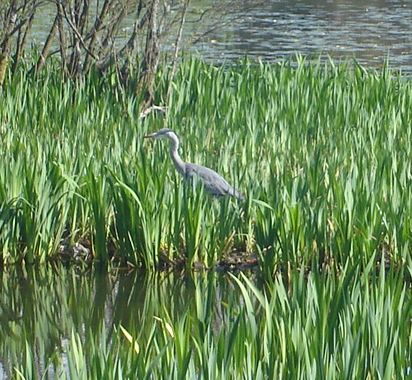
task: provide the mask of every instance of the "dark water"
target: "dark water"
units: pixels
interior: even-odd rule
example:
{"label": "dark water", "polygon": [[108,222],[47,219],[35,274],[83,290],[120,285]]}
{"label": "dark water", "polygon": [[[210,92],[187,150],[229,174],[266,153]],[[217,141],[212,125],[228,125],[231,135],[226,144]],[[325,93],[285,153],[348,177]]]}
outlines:
{"label": "dark water", "polygon": [[236,11],[234,20],[220,27],[198,46],[200,54],[210,59],[229,60],[246,54],[266,60],[274,60],[298,53],[315,56],[326,54],[336,58],[354,58],[366,65],[379,66],[388,58],[391,66],[405,71],[412,72],[412,0],[343,0],[339,1],[327,0],[269,0],[250,8],[254,2],[243,2],[244,6]]}
{"label": "dark water", "polygon": [[65,268],[61,265],[54,267],[44,267],[10,268],[0,273],[0,380],[6,379],[12,370],[27,341],[36,354],[35,360],[37,373],[41,375],[47,372],[52,379],[51,369],[45,359],[56,355],[64,357],[65,346],[70,339],[72,331],[99,336],[103,325],[109,338],[120,324],[133,333],[152,326],[155,317],[163,314],[163,310],[167,310],[173,320],[187,312],[194,313],[196,307],[195,300],[195,293],[201,291],[209,296],[216,317],[215,321],[216,325],[222,324],[226,312],[223,305],[234,302],[238,305],[242,296],[230,276],[214,272],[186,275],[167,273],[143,273],[138,271],[126,272],[102,272],[98,270],[75,268]]}
{"label": "dark water", "polygon": [[[192,0],[185,31],[185,49],[194,52],[211,61],[228,61],[246,56],[272,61],[286,58],[297,53],[312,56],[329,55],[335,59],[348,59],[355,58],[361,63],[368,66],[379,67],[388,59],[391,67],[412,73],[412,0],[241,0],[233,2],[232,0]],[[40,18],[34,22],[34,30],[33,41],[44,41],[55,14],[54,7],[49,5],[42,9]],[[131,31],[132,19],[128,18],[124,24],[119,40],[125,40]],[[200,23],[198,20],[203,10],[212,9],[202,17]],[[231,6],[223,6],[231,2]]]}
{"label": "dark water", "polygon": [[[265,310],[273,315],[272,326],[286,326],[288,337],[305,337],[307,332],[318,335],[322,331],[321,341],[350,340],[354,347],[359,343],[362,350],[371,354],[371,358],[382,358],[395,346],[396,363],[403,363],[400,372],[410,373],[410,335],[409,330],[411,294],[403,273],[392,272],[378,279],[372,277],[367,281],[352,270],[343,275],[342,282],[336,277],[325,274],[312,274],[305,278],[303,271],[296,272],[285,282],[279,276],[271,285],[263,286],[255,273],[246,273],[254,287],[265,293],[274,309],[261,308],[252,298],[243,297],[241,288],[232,275],[226,273],[208,272],[191,273],[185,276],[176,273],[108,272],[77,267],[65,268],[60,265],[53,267],[38,266],[22,268],[14,267],[0,272],[0,380],[16,377],[16,368],[33,368],[33,375],[26,378],[60,379],[61,368],[69,375],[70,364],[74,365],[69,346],[75,341],[74,334],[79,337],[87,365],[94,365],[92,346],[99,352],[114,348],[121,337],[121,347],[127,353],[130,344],[119,334],[120,325],[139,341],[143,350],[154,333],[158,339],[167,331],[157,322],[170,320],[175,327],[183,327],[184,316],[194,322],[189,328],[198,329],[197,338],[201,329],[209,328],[219,337],[215,344],[240,323],[243,332],[251,320],[237,318],[248,313],[247,304],[251,305],[257,326],[267,317]],[[317,341],[308,340],[314,353],[323,352]],[[332,329],[325,328],[326,317],[334,320]],[[274,344],[273,348],[281,356],[280,346]],[[333,318],[334,311],[339,312],[339,318]],[[26,366],[28,355],[31,361]],[[286,354],[293,355],[293,349]],[[244,337],[254,337],[245,333]],[[326,346],[333,350],[336,346]]]}

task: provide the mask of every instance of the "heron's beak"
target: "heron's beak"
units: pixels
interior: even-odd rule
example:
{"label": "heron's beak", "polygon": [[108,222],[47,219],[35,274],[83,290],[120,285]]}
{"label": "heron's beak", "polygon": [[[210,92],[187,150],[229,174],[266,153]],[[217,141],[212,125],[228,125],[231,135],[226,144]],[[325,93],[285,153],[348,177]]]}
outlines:
{"label": "heron's beak", "polygon": [[154,138],[156,135],[156,133],[151,133],[149,134],[144,136],[145,139],[150,138]]}

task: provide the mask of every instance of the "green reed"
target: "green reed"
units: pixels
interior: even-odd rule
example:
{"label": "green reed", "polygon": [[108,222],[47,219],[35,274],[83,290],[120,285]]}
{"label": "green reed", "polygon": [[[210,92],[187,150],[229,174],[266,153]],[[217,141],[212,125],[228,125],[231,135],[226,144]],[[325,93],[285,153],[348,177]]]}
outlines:
{"label": "green reed", "polygon": [[[139,119],[139,100],[113,88],[114,77],[102,78],[92,76],[77,84],[62,81],[60,73],[51,66],[37,78],[29,77],[24,70],[3,88],[0,109],[1,158],[0,167],[0,249],[3,262],[44,261],[59,255],[59,244],[64,237],[74,243],[84,238],[90,242],[93,256],[104,263],[112,259],[152,269],[165,263],[183,263],[189,267],[197,263],[210,267],[232,251],[253,252],[258,255],[261,268],[269,277],[280,266],[337,267],[365,265],[382,257],[396,265],[410,260],[412,217],[411,165],[412,85],[410,79],[385,68],[379,71],[366,70],[358,64],[308,63],[301,59],[294,63],[266,64],[245,61],[233,66],[215,66],[189,58],[182,63],[174,80],[174,88],[165,118],[150,115],[145,122]],[[143,134],[165,126],[174,129],[182,139],[182,155],[186,160],[213,167],[247,196],[244,204],[231,200],[214,200],[199,190],[186,186],[176,173],[168,156],[167,141],[143,142]],[[165,67],[158,71],[156,101],[161,104],[168,85],[169,69]]]}

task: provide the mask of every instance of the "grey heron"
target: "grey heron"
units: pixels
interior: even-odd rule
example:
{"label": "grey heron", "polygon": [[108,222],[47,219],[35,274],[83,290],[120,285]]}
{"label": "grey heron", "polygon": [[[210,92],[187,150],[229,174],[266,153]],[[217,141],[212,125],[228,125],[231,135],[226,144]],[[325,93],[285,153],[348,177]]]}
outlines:
{"label": "grey heron", "polygon": [[184,162],[181,158],[178,152],[180,142],[178,137],[174,131],[168,128],[163,128],[158,131],[144,136],[144,138],[152,138],[156,139],[165,138],[169,139],[171,143],[170,148],[170,153],[173,163],[177,170],[185,179],[190,180],[194,179],[200,181],[206,190],[214,196],[231,196],[244,201],[244,196],[227,182],[225,179],[212,169],[193,163]]}

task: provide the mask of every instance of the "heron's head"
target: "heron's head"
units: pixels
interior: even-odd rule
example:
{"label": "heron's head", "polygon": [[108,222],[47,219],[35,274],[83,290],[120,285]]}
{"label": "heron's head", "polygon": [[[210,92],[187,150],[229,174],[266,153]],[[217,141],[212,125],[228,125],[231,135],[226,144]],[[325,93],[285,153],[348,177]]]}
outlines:
{"label": "heron's head", "polygon": [[164,138],[168,138],[171,140],[175,139],[176,137],[176,135],[174,131],[168,128],[163,128],[156,132],[154,132],[144,136],[144,138],[152,138],[157,139]]}

